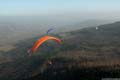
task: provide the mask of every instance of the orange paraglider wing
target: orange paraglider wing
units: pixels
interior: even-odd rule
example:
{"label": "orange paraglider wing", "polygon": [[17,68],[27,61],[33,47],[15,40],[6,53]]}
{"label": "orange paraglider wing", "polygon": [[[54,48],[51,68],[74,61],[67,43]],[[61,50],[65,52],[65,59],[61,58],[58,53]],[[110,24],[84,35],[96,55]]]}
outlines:
{"label": "orange paraglider wing", "polygon": [[41,44],[43,44],[45,41],[50,40],[54,40],[58,43],[61,43],[61,40],[58,38],[50,36],[45,36],[41,38],[37,41],[35,43],[31,49],[30,48],[30,52],[35,53]]}

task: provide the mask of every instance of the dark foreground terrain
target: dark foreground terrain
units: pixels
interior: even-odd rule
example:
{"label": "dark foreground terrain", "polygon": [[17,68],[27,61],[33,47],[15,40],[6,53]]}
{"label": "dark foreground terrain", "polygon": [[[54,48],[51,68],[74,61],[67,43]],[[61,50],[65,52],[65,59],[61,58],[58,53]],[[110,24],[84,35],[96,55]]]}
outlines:
{"label": "dark foreground terrain", "polygon": [[58,59],[56,60],[55,58],[55,62],[54,60],[52,65],[47,65],[47,67],[45,71],[44,72],[34,76],[32,78],[24,79],[27,80],[101,80],[103,78],[120,78],[120,65],[108,65],[108,66],[106,65],[93,66],[95,67],[91,66],[95,64],[94,63],[90,65],[90,63],[87,63],[87,62],[83,64],[81,63],[83,62],[64,62],[60,60],[62,59],[58,60]]}

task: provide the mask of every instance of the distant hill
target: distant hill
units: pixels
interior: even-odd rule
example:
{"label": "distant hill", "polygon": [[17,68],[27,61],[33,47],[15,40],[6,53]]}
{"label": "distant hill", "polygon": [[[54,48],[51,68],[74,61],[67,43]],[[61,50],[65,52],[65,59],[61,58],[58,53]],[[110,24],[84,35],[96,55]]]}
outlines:
{"label": "distant hill", "polygon": [[[0,79],[5,80],[5,79],[18,80],[26,79],[30,80],[40,80],[38,79],[47,80],[55,80],[59,78],[61,80],[73,79],[77,78],[81,79],[81,78],[86,80],[86,77],[92,79],[106,77],[120,77],[120,22],[116,22],[114,23],[97,26],[98,28],[97,30],[95,25],[95,27],[93,27],[85,28],[73,31],[60,33],[58,34],[52,34],[52,36],[55,36],[61,38],[63,42],[61,46],[53,42],[47,42],[41,46],[36,54],[29,57],[27,53],[27,50],[32,46],[35,41],[43,35],[32,38],[27,39],[20,41],[18,42],[20,43],[15,44],[15,48],[7,52],[0,52],[0,53],[3,57],[1,61],[0,70]],[[47,63],[51,60],[52,64]],[[5,63],[5,61],[2,63],[3,60],[7,60]],[[4,57],[8,57],[8,59],[4,58]]]}
{"label": "distant hill", "polygon": [[31,78],[27,78],[36,80],[40,79],[49,80],[53,80],[60,79],[64,80],[68,79],[72,80],[76,79],[76,80],[80,79],[85,80],[98,80],[106,77],[116,78],[120,77],[120,22],[117,22],[115,23],[108,24],[97,26],[98,28],[96,31],[96,27],[86,28],[84,28],[80,30],[70,32],[59,34],[63,40],[63,44],[59,52],[51,59],[53,63],[50,67],[49,65],[46,70],[41,74],[39,74]]}
{"label": "distant hill", "polygon": [[62,32],[71,31],[87,27],[97,26],[103,24],[109,23],[113,21],[103,20],[90,20],[80,21],[82,20],[75,21],[77,20],[70,21],[66,21],[66,24],[65,22],[61,20],[56,21],[48,20],[48,22],[46,18],[45,21],[43,16],[42,19],[37,17],[34,18],[30,17],[5,17],[7,18],[2,17],[1,19],[0,17],[0,47],[3,46],[5,46],[7,44],[14,44],[21,40],[24,40],[28,38],[33,38],[31,37],[37,36],[41,34],[46,34],[46,31],[50,28],[55,28],[54,33],[58,33]]}
{"label": "distant hill", "polygon": [[[98,56],[98,59],[100,54],[102,57],[107,56],[111,57],[115,56],[115,59],[118,56],[120,56],[119,51],[120,53],[120,41],[119,43],[120,37],[120,22],[118,22],[114,23],[108,24],[97,26],[98,28],[96,31],[96,27],[83,28],[83,29],[73,31],[69,32],[65,32],[57,34],[51,34],[54,36],[61,38],[63,40],[63,44],[61,45],[56,44],[53,42],[49,42],[42,45],[39,50],[37,54],[47,55],[55,53],[57,53],[58,56],[66,56],[65,52],[71,53],[71,55],[75,55],[72,53],[76,53],[81,56],[80,54],[83,53],[87,53],[85,57],[87,56],[93,58],[94,56],[95,60]],[[43,35],[33,38],[29,38],[28,40],[23,40],[13,46],[16,46],[11,50],[7,52],[4,52],[4,56],[15,57],[13,58],[23,57],[27,56],[27,53],[26,53],[29,48],[31,48],[34,42]],[[89,53],[94,53],[91,55],[87,54]],[[1,54],[2,56],[2,51]],[[68,57],[70,57],[69,55]]]}
{"label": "distant hill", "polygon": [[91,19],[89,20],[79,21],[79,20],[73,23],[70,23],[66,25],[60,27],[61,31],[61,32],[70,31],[77,30],[83,28],[91,27],[95,27],[100,25],[107,24],[114,22],[115,21],[109,20],[99,20],[95,19]]}

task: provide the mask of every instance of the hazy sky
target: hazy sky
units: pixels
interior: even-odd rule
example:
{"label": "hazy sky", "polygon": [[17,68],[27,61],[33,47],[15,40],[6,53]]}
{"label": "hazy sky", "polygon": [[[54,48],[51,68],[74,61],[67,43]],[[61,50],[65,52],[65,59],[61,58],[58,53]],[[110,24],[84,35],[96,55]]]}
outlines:
{"label": "hazy sky", "polygon": [[50,15],[59,14],[69,14],[67,13],[80,14],[78,13],[85,14],[90,13],[97,14],[101,14],[101,15],[105,14],[112,15],[116,15],[118,16],[120,12],[120,0],[0,0],[0,15],[10,16],[13,15],[43,15],[50,14],[48,15],[52,14]]}
{"label": "hazy sky", "polygon": [[39,18],[45,19],[45,22],[48,19],[56,21],[56,20],[63,21],[76,20],[80,20],[97,19],[115,20],[120,20],[120,0],[0,0],[0,17],[3,16],[35,16],[33,17],[38,16],[36,17],[40,16]]}

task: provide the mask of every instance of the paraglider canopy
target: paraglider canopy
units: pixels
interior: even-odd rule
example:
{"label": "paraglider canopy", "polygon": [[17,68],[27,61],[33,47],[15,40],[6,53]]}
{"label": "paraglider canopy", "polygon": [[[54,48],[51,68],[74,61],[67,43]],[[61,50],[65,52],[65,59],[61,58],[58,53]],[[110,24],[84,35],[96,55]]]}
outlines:
{"label": "paraglider canopy", "polygon": [[96,27],[96,30],[98,30],[98,27]]}
{"label": "paraglider canopy", "polygon": [[28,49],[28,53],[34,53],[38,50],[39,46],[40,46],[45,42],[49,40],[53,40],[57,42],[57,43],[61,43],[62,41],[58,38],[51,36],[44,36],[41,38],[37,40],[39,41],[36,41],[32,48],[29,50]]}
{"label": "paraglider canopy", "polygon": [[49,34],[53,29],[54,28],[49,28],[51,29],[48,29],[46,33]]}

